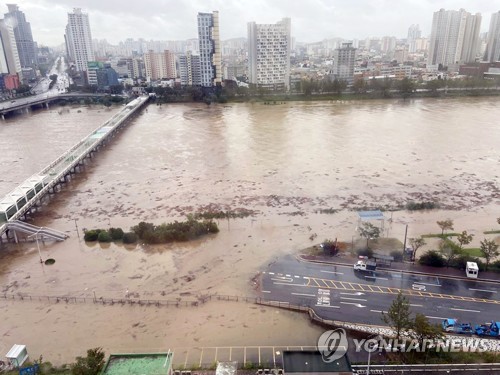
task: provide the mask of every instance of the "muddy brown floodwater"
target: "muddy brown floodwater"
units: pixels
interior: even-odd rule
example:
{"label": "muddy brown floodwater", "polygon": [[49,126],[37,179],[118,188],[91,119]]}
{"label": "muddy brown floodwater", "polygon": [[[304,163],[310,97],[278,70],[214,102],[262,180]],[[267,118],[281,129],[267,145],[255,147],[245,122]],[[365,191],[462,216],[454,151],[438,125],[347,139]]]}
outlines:
{"label": "muddy brown floodwater", "polygon": [[[317,234],[317,240],[336,237],[349,242],[356,234],[356,209],[363,206],[396,205],[412,200],[437,200],[443,209],[426,212],[395,211],[383,234],[403,239],[405,225],[409,225],[409,237],[439,230],[435,220],[453,218],[456,230],[466,230],[476,235],[472,245],[478,244],[484,230],[495,228],[499,214],[500,106],[497,98],[468,98],[440,100],[341,102],[292,102],[280,105],[236,104],[206,106],[202,104],[150,105],[34,218],[34,224],[66,231],[71,237],[63,243],[42,243],[42,256],[56,259],[54,266],[40,266],[36,243],[11,244],[0,249],[0,287],[2,293],[41,296],[59,296],[160,299],[187,299],[208,294],[255,296],[253,277],[275,259],[311,245],[310,235]],[[313,326],[301,315],[240,302],[214,302],[187,308],[54,303],[0,300],[0,352],[15,343],[27,344],[33,359],[40,354],[54,363],[70,362],[91,347],[102,346],[107,352],[156,351],[176,347],[247,345],[314,345],[322,330]],[[2,196],[37,172],[118,110],[82,107],[55,108],[9,119],[0,124],[0,192]],[[245,209],[255,211],[254,217],[219,222],[219,234],[184,244],[127,247],[120,245],[85,244],[80,237],[83,228],[129,227],[143,220],[159,224],[210,209]],[[339,208],[336,214],[317,214],[318,209]]]}

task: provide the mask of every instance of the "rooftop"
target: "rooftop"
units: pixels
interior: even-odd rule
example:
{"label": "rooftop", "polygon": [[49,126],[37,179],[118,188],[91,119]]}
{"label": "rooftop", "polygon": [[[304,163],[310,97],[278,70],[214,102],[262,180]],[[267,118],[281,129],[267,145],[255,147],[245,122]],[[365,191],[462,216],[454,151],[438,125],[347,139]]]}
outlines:
{"label": "rooftop", "polygon": [[351,372],[351,365],[346,355],[330,363],[324,361],[321,354],[318,350],[313,350],[309,351],[283,351],[283,360],[284,370],[286,374],[295,373],[328,373]]}

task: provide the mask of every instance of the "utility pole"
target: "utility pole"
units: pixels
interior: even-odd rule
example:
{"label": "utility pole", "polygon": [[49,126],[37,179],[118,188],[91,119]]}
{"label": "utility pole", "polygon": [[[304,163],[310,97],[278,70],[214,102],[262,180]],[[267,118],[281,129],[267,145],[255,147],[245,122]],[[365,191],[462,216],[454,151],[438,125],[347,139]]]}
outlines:
{"label": "utility pole", "polygon": [[404,254],[406,250],[406,246],[407,236],[408,225],[406,225],[405,230],[404,243],[403,252],[403,256],[404,258]]}

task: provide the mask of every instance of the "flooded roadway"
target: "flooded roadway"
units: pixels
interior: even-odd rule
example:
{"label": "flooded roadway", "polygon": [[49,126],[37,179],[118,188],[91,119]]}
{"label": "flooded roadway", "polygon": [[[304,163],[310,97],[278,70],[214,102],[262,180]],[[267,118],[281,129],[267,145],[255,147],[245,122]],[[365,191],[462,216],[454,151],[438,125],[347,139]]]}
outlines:
{"label": "flooded roadway", "polygon": [[[482,239],[482,231],[495,228],[499,207],[499,109],[497,98],[463,99],[334,103],[326,102],[291,102],[283,105],[237,104],[207,106],[203,104],[152,105],[103,151],[35,218],[34,224],[67,231],[72,237],[63,243],[42,245],[42,255],[56,259],[54,266],[39,266],[36,244],[11,245],[0,252],[0,284],[2,292],[41,295],[101,296],[123,298],[127,295],[149,299],[172,299],[202,294],[253,295],[251,278],[280,255],[292,253],[311,244],[309,237],[315,233],[318,240],[337,237],[350,241],[358,221],[354,209],[367,205],[397,205],[412,200],[435,200],[448,209],[424,213],[394,212],[392,223],[386,225],[386,235],[402,239],[405,225],[409,223],[409,237],[438,230],[435,220],[454,219],[456,229],[475,233],[477,242]],[[189,311],[132,307],[81,305],[53,305],[0,301],[0,350],[20,341],[53,362],[71,361],[90,347],[102,346],[108,351],[134,351],[183,346],[238,345],[313,345],[321,330],[310,326],[305,317],[240,303],[212,303]],[[116,109],[59,106],[30,116],[13,118],[0,125],[0,194],[7,193],[30,175],[38,171],[111,116]],[[156,246],[87,245],[76,234],[75,218],[81,235],[82,228],[120,226],[126,229],[142,220],[160,223],[209,209],[246,209],[255,211],[254,217],[219,222],[221,233],[192,243]],[[322,208],[342,209],[335,215],[315,213]]]}

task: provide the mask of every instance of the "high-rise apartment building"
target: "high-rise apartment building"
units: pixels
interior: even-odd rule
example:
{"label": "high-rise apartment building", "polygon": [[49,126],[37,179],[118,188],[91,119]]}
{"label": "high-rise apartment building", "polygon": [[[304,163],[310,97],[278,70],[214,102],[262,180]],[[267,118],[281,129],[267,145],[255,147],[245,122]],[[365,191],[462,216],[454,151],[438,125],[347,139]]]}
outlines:
{"label": "high-rise apartment building", "polygon": [[408,52],[410,53],[414,53],[417,51],[417,47],[416,43],[417,39],[421,38],[421,31],[418,24],[414,24],[416,25],[411,25],[408,30],[407,40],[408,48]]}
{"label": "high-rise apartment building", "polygon": [[248,74],[249,82],[258,86],[276,89],[281,88],[289,89],[290,85],[290,62],[291,40],[291,22],[290,18],[284,18],[275,24],[257,24],[254,22],[248,22]]}
{"label": "high-rise apartment building", "polygon": [[213,13],[198,13],[197,22],[198,20],[198,28],[199,50],[201,73],[201,85],[205,87],[210,87],[216,85],[220,85],[222,81],[222,60],[220,44],[219,27],[219,18],[218,11],[214,11]]}
{"label": "high-rise apartment building", "polygon": [[74,63],[77,71],[87,71],[87,62],[95,60],[92,45],[92,40],[88,14],[83,13],[80,8],[75,8],[73,13],[68,13],[68,23],[66,27],[66,31],[65,38],[67,53],[70,58]]}
{"label": "high-rise apartment building", "polygon": [[144,54],[145,75],[147,79],[153,80],[166,79],[171,79],[177,77],[176,67],[175,56],[171,51],[166,50],[160,53],[157,53],[151,50]]}
{"label": "high-rise apartment building", "polygon": [[342,43],[341,47],[334,50],[334,61],[333,72],[334,78],[339,80],[343,80],[349,83],[352,83],[354,76],[354,66],[356,55],[356,48],[352,47],[351,41],[346,43]]}
{"label": "high-rise apartment building", "polygon": [[22,80],[22,68],[20,63],[14,31],[11,23],[4,20],[0,20],[0,55],[0,73],[3,74],[18,75],[20,80]]}
{"label": "high-rise apartment building", "polygon": [[488,35],[487,42],[486,50],[484,59],[489,62],[493,62],[500,61],[500,10],[499,12],[493,13],[491,17]]}
{"label": "high-rise apartment building", "polygon": [[481,15],[478,13],[473,15],[463,9],[457,11],[440,9],[439,11],[434,13],[431,35],[429,43],[429,50],[428,65],[436,66],[440,64],[444,66],[457,65],[463,63],[474,62],[479,49],[479,35],[481,20]]}
{"label": "high-rise apartment building", "polygon": [[30,23],[26,21],[26,18],[23,12],[19,10],[18,6],[15,4],[7,4],[8,12],[4,14],[5,20],[12,25],[13,29],[20,62],[22,68],[33,68],[36,64],[36,57],[37,55],[34,41],[33,40]]}
{"label": "high-rise apartment building", "polygon": [[201,86],[201,72],[200,55],[193,55],[190,50],[184,55],[179,56],[179,68],[181,85],[188,86]]}

